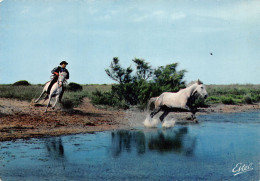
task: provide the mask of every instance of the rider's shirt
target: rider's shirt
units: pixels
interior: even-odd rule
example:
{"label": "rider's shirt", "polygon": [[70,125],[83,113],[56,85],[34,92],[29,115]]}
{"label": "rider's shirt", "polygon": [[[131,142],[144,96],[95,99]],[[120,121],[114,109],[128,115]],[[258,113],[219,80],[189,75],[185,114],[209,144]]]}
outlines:
{"label": "rider's shirt", "polygon": [[52,75],[54,72],[60,73],[58,72],[66,72],[67,74],[68,75],[64,78],[69,79],[69,71],[65,68],[63,68],[59,66],[57,67],[56,67],[51,71]]}
{"label": "rider's shirt", "polygon": [[65,72],[65,68],[61,68],[60,71],[61,72]]}

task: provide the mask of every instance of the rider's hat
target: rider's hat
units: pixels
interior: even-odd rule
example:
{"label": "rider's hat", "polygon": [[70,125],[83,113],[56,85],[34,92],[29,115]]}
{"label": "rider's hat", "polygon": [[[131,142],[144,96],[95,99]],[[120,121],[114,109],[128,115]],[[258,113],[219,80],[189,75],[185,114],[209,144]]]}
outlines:
{"label": "rider's hat", "polygon": [[64,64],[68,65],[69,64],[65,61],[63,61],[59,64],[61,65]]}

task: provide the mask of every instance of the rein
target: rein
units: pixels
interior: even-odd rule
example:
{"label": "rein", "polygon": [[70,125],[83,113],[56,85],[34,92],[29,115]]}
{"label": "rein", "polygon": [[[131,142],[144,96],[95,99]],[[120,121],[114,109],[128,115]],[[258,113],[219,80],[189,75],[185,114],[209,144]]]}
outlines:
{"label": "rein", "polygon": [[[64,77],[63,81],[61,81],[58,79],[58,86],[61,87],[65,84],[66,85],[67,84],[67,80],[66,80],[64,75],[58,75]],[[60,81],[61,82],[61,86],[60,83]]]}

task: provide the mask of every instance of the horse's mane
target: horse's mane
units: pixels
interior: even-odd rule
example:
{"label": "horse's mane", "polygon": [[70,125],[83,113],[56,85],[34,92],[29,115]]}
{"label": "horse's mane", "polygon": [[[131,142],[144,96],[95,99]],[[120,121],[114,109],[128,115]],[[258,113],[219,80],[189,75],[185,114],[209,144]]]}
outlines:
{"label": "horse's mane", "polygon": [[189,87],[197,83],[199,85],[204,83],[198,79],[199,80],[189,82],[186,87]]}
{"label": "horse's mane", "polygon": [[67,75],[67,73],[66,72],[62,72],[59,74],[63,75]]}

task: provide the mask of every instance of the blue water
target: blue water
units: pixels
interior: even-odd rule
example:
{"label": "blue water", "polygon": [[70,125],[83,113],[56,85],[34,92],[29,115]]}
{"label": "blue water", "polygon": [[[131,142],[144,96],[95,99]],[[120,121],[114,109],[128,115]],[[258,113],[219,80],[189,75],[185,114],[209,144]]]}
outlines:
{"label": "blue water", "polygon": [[[91,134],[83,134],[68,136],[54,137],[37,139],[19,140],[12,142],[0,142],[0,179],[4,180],[256,180],[260,180],[260,112],[248,112],[244,113],[218,114],[198,116],[199,124],[181,125],[177,125],[170,129],[143,129],[102,132]],[[249,171],[235,176],[232,171],[237,164],[246,165],[251,165]]]}

